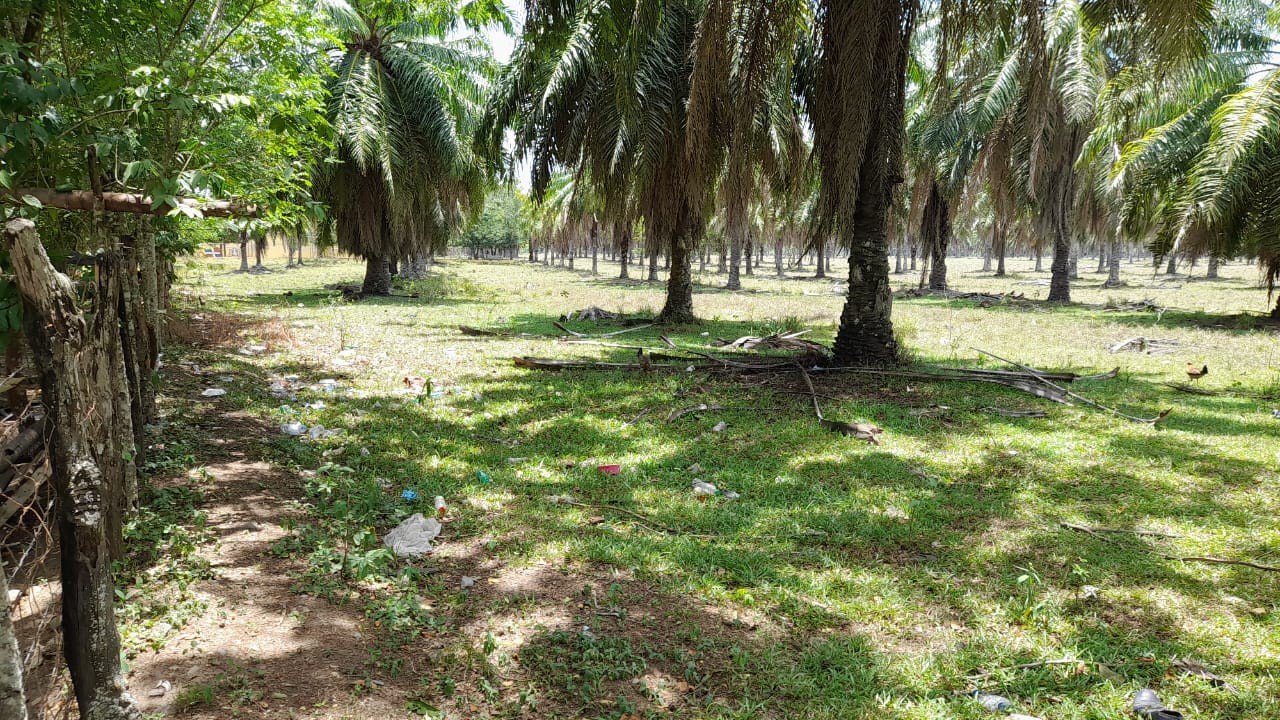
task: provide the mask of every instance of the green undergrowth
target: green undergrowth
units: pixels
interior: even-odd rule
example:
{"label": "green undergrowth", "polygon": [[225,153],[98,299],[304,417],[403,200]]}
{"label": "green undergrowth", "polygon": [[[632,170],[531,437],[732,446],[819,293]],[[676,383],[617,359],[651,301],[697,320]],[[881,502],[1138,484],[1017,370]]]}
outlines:
{"label": "green undergrowth", "polygon": [[[437,269],[439,293],[344,303],[325,285],[358,280],[362,266],[340,262],[263,276],[230,276],[210,264],[180,288],[211,311],[240,313],[250,339],[258,321],[286,327],[292,337],[261,354],[221,356],[214,369],[234,376],[225,402],[276,425],[293,420],[343,431],[315,442],[271,433],[260,451],[302,475],[304,513],[273,550],[302,562],[293,588],[357,609],[381,631],[370,663],[388,676],[401,672],[398,657],[432,638],[446,641],[445,659],[408,702],[413,712],[459,707],[465,716],[515,716],[537,707],[552,717],[815,718],[979,718],[985,712],[963,693],[976,686],[1014,698],[1021,713],[1056,719],[1119,720],[1136,688],[1154,685],[1171,706],[1199,719],[1280,718],[1273,650],[1280,645],[1280,573],[1162,557],[1214,556],[1280,566],[1280,532],[1274,522],[1280,490],[1280,422],[1270,417],[1280,376],[1274,327],[1234,320],[1240,309],[1267,306],[1244,268],[1228,268],[1222,286],[1191,283],[1176,296],[1133,269],[1128,301],[1153,295],[1186,311],[1112,313],[1101,306],[1121,292],[1082,282],[1075,307],[912,299],[895,302],[897,324],[918,366],[1002,367],[974,347],[1048,370],[1096,373],[1120,366],[1117,379],[1075,383],[1074,391],[1135,416],[1173,410],[1156,429],[1087,407],[1055,405],[999,386],[876,376],[815,377],[826,417],[884,427],[880,446],[834,435],[818,427],[800,378],[730,377],[699,372],[531,371],[512,366],[516,355],[634,362],[634,349],[564,342],[553,320],[589,305],[629,314],[661,305],[660,288],[536,265],[450,261]],[[712,339],[806,328],[814,340],[831,341],[840,301],[825,281],[749,278],[742,294],[706,288],[694,299],[702,323],[682,328],[641,328],[604,340],[613,344],[702,348]],[[395,558],[381,545],[384,533],[414,512],[432,515],[435,494],[450,504],[440,555],[413,562]],[[590,631],[555,614],[545,588],[566,579],[628,588],[581,612]],[[1105,347],[1138,334],[1177,342],[1171,355],[1111,354]],[[462,569],[485,578],[532,577],[526,586],[469,594],[457,585]],[[305,389],[292,399],[269,394],[270,379],[337,380],[339,393]],[[1007,291],[1016,280],[989,280],[957,260],[953,284],[964,290]],[[1173,389],[1187,361],[1211,366],[1200,396]],[[1200,660],[1227,681],[1221,685],[1178,671],[1175,658]],[[702,500],[690,490],[694,476],[741,495]],[[526,627],[518,642],[486,637],[484,623]],[[404,377],[426,377],[441,396],[405,393]],[[618,331],[618,323],[573,322],[567,326],[586,335]],[[667,420],[672,410],[704,403],[723,407]],[[1044,410],[1044,418],[1004,417],[989,409]],[[458,325],[498,329],[502,337],[467,337]],[[1160,535],[1076,531],[1063,523]],[[1010,670],[1018,664],[1065,659],[1077,661]],[[565,494],[588,507],[548,502]]]}

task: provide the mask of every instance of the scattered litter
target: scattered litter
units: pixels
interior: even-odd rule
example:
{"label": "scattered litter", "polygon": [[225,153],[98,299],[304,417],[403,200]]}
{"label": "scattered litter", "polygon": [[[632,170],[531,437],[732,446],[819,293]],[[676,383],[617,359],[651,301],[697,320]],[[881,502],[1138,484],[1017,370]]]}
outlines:
{"label": "scattered litter", "polygon": [[418,376],[407,376],[402,379],[402,382],[410,392],[421,393],[429,385],[429,381],[425,378]]}
{"label": "scattered litter", "polygon": [[576,501],[570,495],[550,495],[545,497],[550,504],[571,504]]}
{"label": "scattered litter", "polygon": [[474,586],[477,578],[471,576],[467,576],[463,575],[460,580],[460,584],[461,588],[465,589],[470,588]]}
{"label": "scattered litter", "polygon": [[328,393],[332,393],[336,392],[337,386],[337,381],[333,379],[320,379],[317,384],[321,391]]}
{"label": "scattered litter", "polygon": [[1080,588],[1079,594],[1080,600],[1092,600],[1097,599],[1100,590],[1098,587],[1091,585],[1085,585]]}
{"label": "scattered litter", "polygon": [[442,516],[447,514],[447,504],[442,496],[435,496],[433,502],[435,508],[438,515]]}
{"label": "scattered litter", "polygon": [[910,517],[907,512],[895,506],[888,506],[880,513],[883,517],[904,522],[909,521]]}
{"label": "scattered litter", "polygon": [[439,388],[433,387],[429,393],[429,398],[434,399],[440,399],[444,397],[445,393],[444,388]]}
{"label": "scattered litter", "polygon": [[308,434],[313,441],[340,435],[345,432],[340,429],[333,429],[327,428],[321,424],[317,424],[311,428]]}
{"label": "scattered litter", "polygon": [[511,464],[516,464],[523,463],[529,459],[526,457],[510,457],[506,459],[506,463]]}
{"label": "scattered litter", "polygon": [[431,543],[440,533],[442,526],[435,518],[424,518],[421,513],[415,513],[389,532],[384,540],[384,544],[395,552],[397,556],[405,556],[416,557],[432,551]]}
{"label": "scattered litter", "polygon": [[999,695],[982,693],[982,692],[975,690],[972,694],[975,700],[986,709],[993,712],[1007,712],[1013,707],[1013,702],[1007,698]]}
{"label": "scattered litter", "polygon": [[322,410],[326,409],[327,405],[324,401],[316,401],[311,403],[306,404],[303,406],[305,409],[318,410]]}
{"label": "scattered litter", "polygon": [[148,697],[162,697],[168,693],[172,688],[172,683],[167,680],[161,680],[153,689],[148,692]]}
{"label": "scattered litter", "polygon": [[706,497],[718,496],[731,500],[741,497],[738,493],[731,491],[726,491],[719,488],[715,485],[695,478],[692,482],[692,488],[695,495],[701,501],[705,501]]}
{"label": "scattered litter", "polygon": [[283,381],[290,383],[295,383],[300,380],[300,376],[295,374],[291,374],[283,377]]}
{"label": "scattered litter", "polygon": [[280,382],[274,382],[269,386],[269,390],[272,394],[281,395],[287,393],[288,389],[284,383]]}
{"label": "scattered litter", "polygon": [[243,355],[250,356],[257,355],[267,351],[267,346],[258,344],[248,344],[239,349],[239,353]]}
{"label": "scattered litter", "polygon": [[588,641],[593,641],[597,639],[595,634],[591,631],[590,627],[584,625],[580,631],[580,636],[584,639]]}
{"label": "scattered litter", "polygon": [[621,470],[621,466],[616,464],[607,464],[605,465],[598,465],[597,470],[602,473],[609,475],[618,475]]}
{"label": "scattered litter", "polygon": [[1280,409],[1273,409],[1271,415],[1272,413],[1272,417],[1276,419],[1280,419]]}
{"label": "scattered litter", "polygon": [[412,502],[417,500],[420,496],[414,490],[410,489],[405,489],[401,494],[402,499]]}
{"label": "scattered litter", "polygon": [[686,471],[692,474],[699,474],[703,472],[703,469],[700,463],[695,462],[686,469]]}
{"label": "scattered litter", "polygon": [[488,484],[492,483],[492,478],[483,470],[479,470],[476,472],[476,476],[479,481],[484,484]]}
{"label": "scattered litter", "polygon": [[727,422],[721,421],[712,427],[712,432],[720,433],[724,431],[727,427]]}
{"label": "scattered litter", "polygon": [[283,433],[287,435],[296,436],[300,436],[306,434],[308,430],[306,425],[297,421],[291,421],[280,426]]}
{"label": "scattered litter", "polygon": [[1132,711],[1139,716],[1151,720],[1179,720],[1183,717],[1181,713],[1166,708],[1153,690],[1145,688],[1136,692],[1132,702]]}
{"label": "scattered litter", "polygon": [[209,388],[202,391],[201,395],[204,397],[220,397],[226,394],[226,390],[222,388]]}
{"label": "scattered litter", "polygon": [[359,451],[361,456],[366,457],[370,456],[372,454],[367,447],[361,447]]}

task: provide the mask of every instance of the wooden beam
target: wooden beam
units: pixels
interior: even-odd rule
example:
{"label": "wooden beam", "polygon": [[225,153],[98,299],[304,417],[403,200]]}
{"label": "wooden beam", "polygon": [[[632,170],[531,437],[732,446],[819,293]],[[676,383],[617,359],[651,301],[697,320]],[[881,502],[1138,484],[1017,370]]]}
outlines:
{"label": "wooden beam", "polygon": [[[89,212],[95,210],[94,193],[83,190],[61,191],[45,188],[19,188],[11,190],[0,189],[0,198],[19,204],[25,196],[33,197],[44,206],[65,210]],[[136,214],[167,215],[172,209],[168,204],[152,209],[152,198],[139,194],[112,192],[104,192],[102,196],[103,208],[106,212]],[[182,198],[177,201],[184,207],[197,210],[207,217],[255,217],[260,210],[255,206],[226,200],[204,201],[188,198]]]}

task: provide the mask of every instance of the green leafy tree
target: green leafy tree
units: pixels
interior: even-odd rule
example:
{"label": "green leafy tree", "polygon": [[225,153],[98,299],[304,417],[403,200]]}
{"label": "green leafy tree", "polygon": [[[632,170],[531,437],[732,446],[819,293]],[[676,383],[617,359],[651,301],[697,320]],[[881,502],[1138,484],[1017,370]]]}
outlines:
{"label": "green leafy tree", "polygon": [[463,32],[473,33],[493,24],[510,25],[506,10],[499,0],[409,2],[405,0],[327,0],[320,3],[337,45],[330,53],[332,75],[328,84],[328,120],[332,130],[332,152],[317,165],[317,195],[330,203],[339,249],[367,259],[363,291],[373,295],[390,293],[391,277],[389,262],[406,255],[440,250],[482,200],[486,170],[471,151],[470,138],[493,65],[487,45],[476,35],[455,36]]}

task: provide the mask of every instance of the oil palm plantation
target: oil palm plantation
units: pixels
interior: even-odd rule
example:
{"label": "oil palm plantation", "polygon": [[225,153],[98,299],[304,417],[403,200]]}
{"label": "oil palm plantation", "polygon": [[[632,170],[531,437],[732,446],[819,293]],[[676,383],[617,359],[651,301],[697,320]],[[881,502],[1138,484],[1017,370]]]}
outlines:
{"label": "oil palm plantation", "polygon": [[316,195],[329,201],[339,249],[367,260],[364,294],[388,294],[391,283],[390,262],[441,248],[482,195],[486,177],[469,143],[492,68],[491,53],[477,36],[458,36],[494,24],[510,24],[500,0],[427,0],[323,0],[319,4],[338,43],[329,53],[332,74],[328,83],[328,120],[332,129],[333,151],[316,168]]}
{"label": "oil palm plantation", "polygon": [[532,159],[532,188],[535,199],[545,194],[553,175],[563,170],[588,179],[606,211],[604,223],[626,225],[636,216],[643,221],[647,239],[668,250],[671,266],[666,299],[658,320],[677,323],[693,321],[690,256],[702,229],[702,219],[691,201],[684,144],[691,71],[691,49],[705,3],[701,0],[670,0],[666,2],[637,2],[633,0],[565,0],[529,4],[523,34],[492,95],[481,133],[481,145],[496,155],[509,128],[514,131],[516,155]]}

